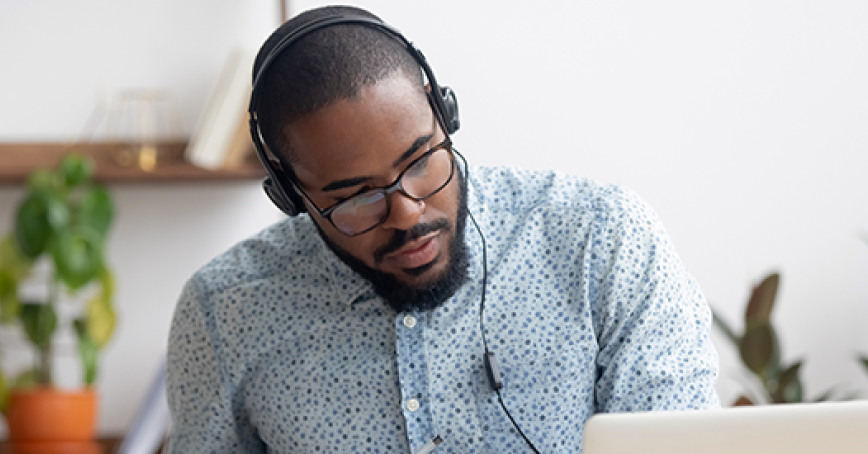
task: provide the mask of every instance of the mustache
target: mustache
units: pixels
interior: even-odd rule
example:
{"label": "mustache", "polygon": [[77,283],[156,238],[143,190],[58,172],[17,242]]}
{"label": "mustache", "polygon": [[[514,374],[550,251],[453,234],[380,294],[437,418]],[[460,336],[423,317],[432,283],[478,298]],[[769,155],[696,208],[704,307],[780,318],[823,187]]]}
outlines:
{"label": "mustache", "polygon": [[451,228],[446,218],[439,218],[430,223],[422,224],[417,224],[408,230],[397,230],[388,243],[374,251],[374,258],[377,263],[381,263],[386,255],[398,250],[406,244],[428,234],[438,231],[447,231]]}

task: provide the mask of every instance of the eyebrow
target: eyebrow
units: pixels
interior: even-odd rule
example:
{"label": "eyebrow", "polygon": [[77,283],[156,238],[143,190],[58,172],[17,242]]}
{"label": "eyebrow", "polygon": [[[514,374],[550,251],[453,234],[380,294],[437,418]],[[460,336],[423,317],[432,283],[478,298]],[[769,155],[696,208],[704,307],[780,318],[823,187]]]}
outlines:
{"label": "eyebrow", "polygon": [[[324,192],[333,191],[359,185],[374,178],[371,176],[360,176],[356,177],[334,181],[324,186],[321,190]],[[428,135],[418,137],[409,148],[405,151],[391,164],[396,168],[402,163],[408,159],[417,152],[420,147],[429,142],[433,137],[433,133]]]}

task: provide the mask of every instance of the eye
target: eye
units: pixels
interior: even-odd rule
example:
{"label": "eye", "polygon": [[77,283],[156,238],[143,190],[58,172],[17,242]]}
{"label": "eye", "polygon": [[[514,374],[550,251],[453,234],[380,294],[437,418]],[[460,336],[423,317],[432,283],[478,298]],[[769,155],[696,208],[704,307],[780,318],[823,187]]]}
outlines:
{"label": "eye", "polygon": [[335,204],[339,204],[354,198],[365,194],[371,192],[374,188],[368,186],[364,186],[360,188],[360,189],[353,193],[344,197],[334,197]]}
{"label": "eye", "polygon": [[428,153],[415,162],[407,169],[406,173],[407,175],[416,176],[419,174],[425,173],[429,163],[431,155],[431,153]]}

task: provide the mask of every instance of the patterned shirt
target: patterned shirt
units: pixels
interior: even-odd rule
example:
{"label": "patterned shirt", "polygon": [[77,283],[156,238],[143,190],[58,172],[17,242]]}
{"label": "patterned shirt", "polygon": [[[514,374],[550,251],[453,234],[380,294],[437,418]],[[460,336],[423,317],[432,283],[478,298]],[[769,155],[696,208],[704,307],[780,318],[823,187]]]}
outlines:
{"label": "patterned shirt", "polygon": [[[303,215],[281,221],[216,258],[190,279],[178,303],[170,335],[168,359],[168,389],[173,418],[171,453],[415,453],[438,436],[442,441],[432,453],[518,453],[531,452],[499,402],[486,374],[480,316],[483,269],[480,234],[469,221],[464,234],[468,249],[470,280],[440,307],[429,312],[395,313],[373,290],[373,286],[340,261],[321,240],[309,216]],[[696,282],[684,269],[655,213],[631,191],[571,176],[506,168],[472,168],[468,186],[468,207],[480,226],[487,246],[487,284],[483,316],[486,346],[494,353],[503,378],[502,401],[517,425],[541,453],[581,453],[584,425],[593,413],[714,408],[720,405],[714,389],[719,362],[709,337],[710,311]]]}

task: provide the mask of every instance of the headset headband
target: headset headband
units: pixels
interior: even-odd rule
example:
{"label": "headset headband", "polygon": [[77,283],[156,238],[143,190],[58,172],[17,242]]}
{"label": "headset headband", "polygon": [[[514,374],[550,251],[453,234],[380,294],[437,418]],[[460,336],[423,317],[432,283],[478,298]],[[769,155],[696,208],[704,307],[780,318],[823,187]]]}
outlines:
{"label": "headset headband", "polygon": [[396,29],[377,19],[358,15],[334,15],[314,19],[287,34],[270,50],[259,66],[253,78],[253,83],[248,111],[251,137],[257,155],[268,173],[268,177],[263,182],[263,188],[274,204],[291,217],[305,210],[305,205],[296,191],[290,176],[279,168],[271,157],[278,158],[275,154],[269,152],[262,138],[258,122],[258,105],[261,89],[262,78],[273,63],[286,49],[303,37],[318,30],[334,25],[343,24],[355,24],[372,28],[391,36],[401,42],[423,71],[430,87],[429,96],[435,115],[448,134],[456,132],[460,126],[457,103],[454,93],[449,87],[440,87],[422,52]]}

